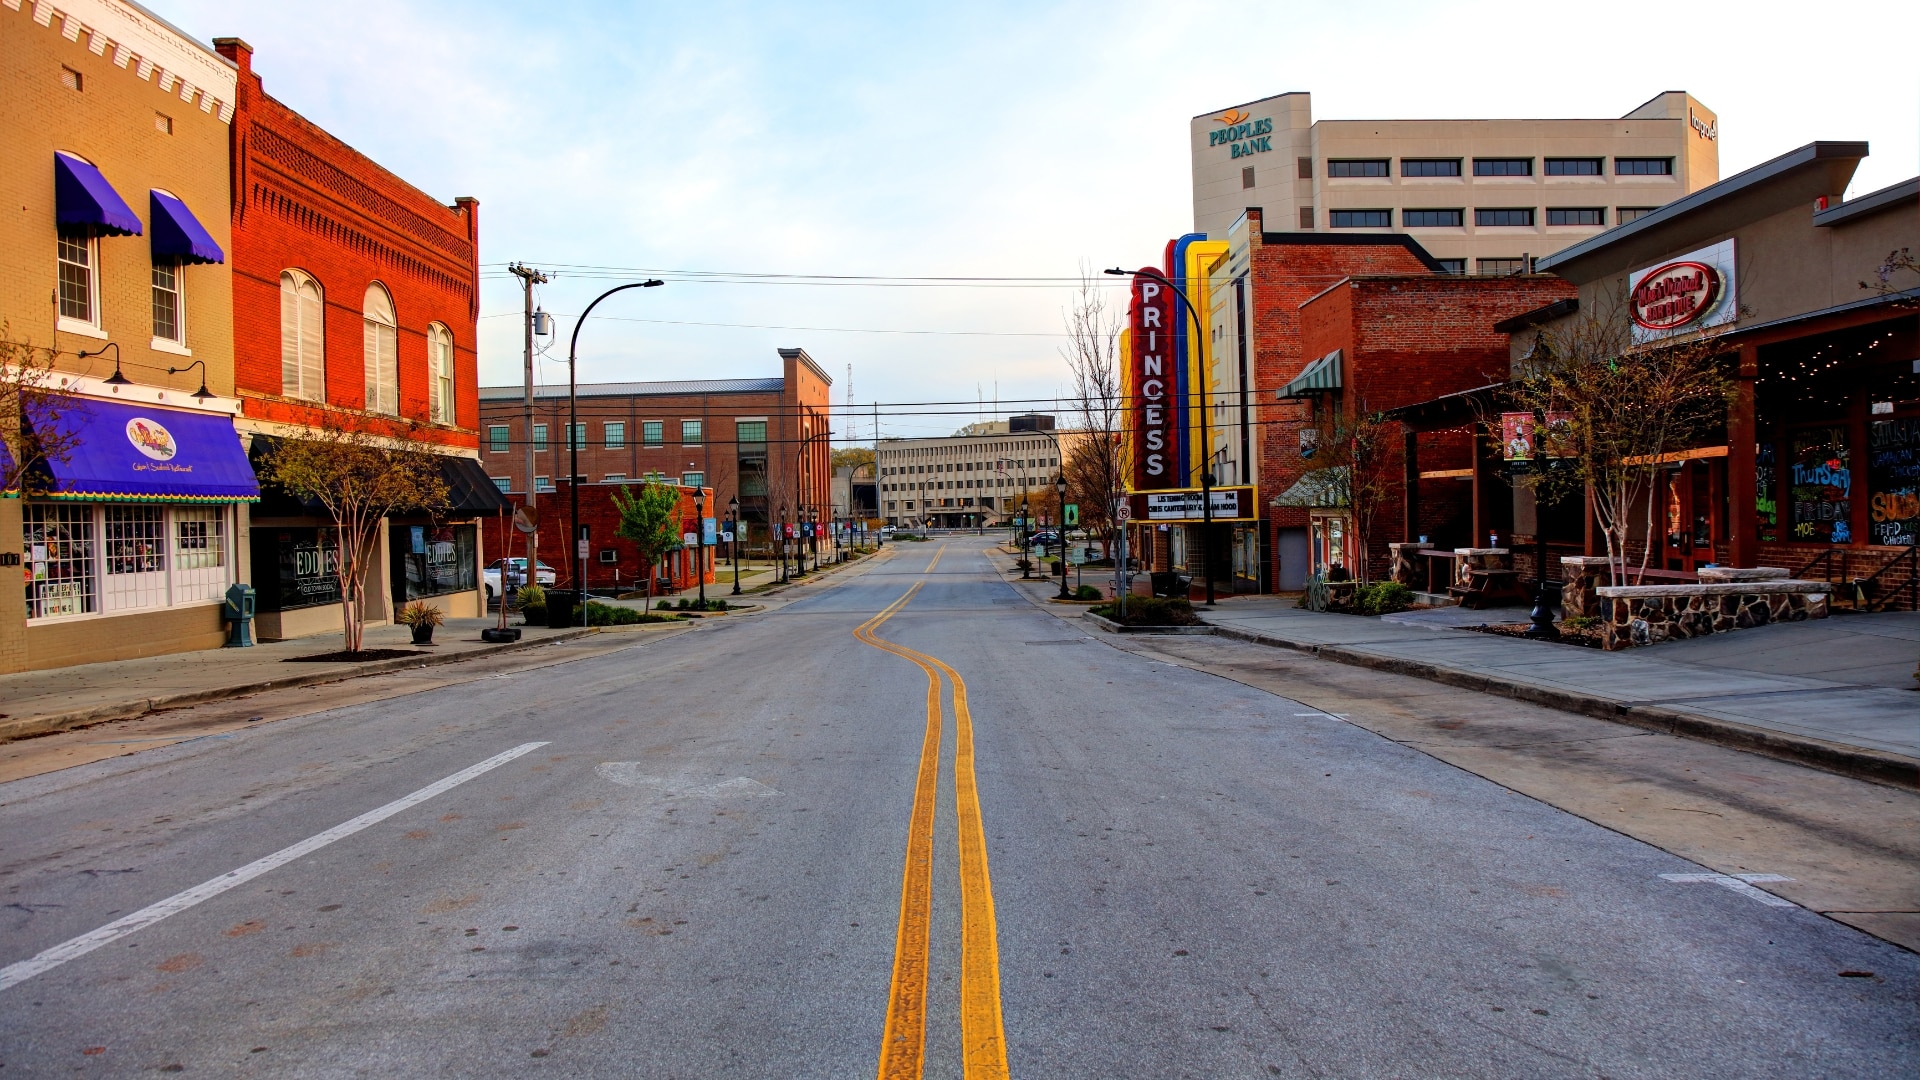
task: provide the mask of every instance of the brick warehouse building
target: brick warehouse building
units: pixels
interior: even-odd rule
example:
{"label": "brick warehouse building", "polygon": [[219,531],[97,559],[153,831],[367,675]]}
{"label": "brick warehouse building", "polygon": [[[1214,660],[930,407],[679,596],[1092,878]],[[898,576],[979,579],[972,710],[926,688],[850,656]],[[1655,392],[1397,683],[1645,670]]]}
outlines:
{"label": "brick warehouse building", "polygon": [[[368,585],[364,612],[370,625],[390,621],[395,606],[423,598],[457,616],[483,614],[476,517],[492,515],[503,505],[477,464],[477,200],[461,197],[449,206],[420,191],[264,92],[250,45],[225,37],[214,45],[239,71],[230,146],[236,387],[244,410],[238,424],[257,462],[275,439],[362,422],[405,422],[420,448],[440,453],[454,506],[436,517],[390,521]],[[255,511],[252,547],[262,638],[301,636],[339,627],[339,584],[328,571],[330,521],[314,509],[268,491]]]}
{"label": "brick warehouse building", "polygon": [[[648,572],[634,543],[615,535],[621,520],[611,494],[619,485],[583,484],[579,521],[589,534],[590,554],[582,564],[585,587],[598,595],[645,589]],[[700,567],[709,590],[719,582],[721,556],[727,554],[722,544],[704,545],[704,559],[699,545],[671,553],[661,563],[654,590],[657,595],[694,588],[701,581],[695,570]],[[559,588],[569,586],[572,553],[567,550],[565,520],[570,496],[567,481],[559,480],[545,511],[559,527],[543,528],[536,534],[539,560],[553,568]],[[513,528],[510,518],[495,517],[481,520],[483,557],[487,565],[503,558],[523,558],[526,553],[525,536]],[[704,498],[704,518],[715,519],[713,494],[709,489],[680,487],[677,533],[683,536],[700,528],[696,497]],[[722,526],[716,520],[715,539]]]}
{"label": "brick warehouse building", "polygon": [[[712,492],[707,516],[724,518],[729,501],[739,497],[749,550],[769,544],[768,526],[784,509],[790,522],[797,507],[813,508],[824,521],[832,506],[830,451],[831,377],[801,348],[782,348],[780,377],[582,384],[577,387],[578,451],[583,522],[589,500],[608,504],[619,484],[655,477]],[[518,506],[528,493],[528,448],[534,458],[534,502],[542,517],[541,545],[568,508],[563,488],[569,469],[567,386],[536,386],[532,429],[527,431],[524,386],[490,386],[478,391],[483,432],[481,463],[496,486]]]}
{"label": "brick warehouse building", "polygon": [[[1571,285],[1550,275],[1477,278],[1423,273],[1349,276],[1328,287],[1299,307],[1301,373],[1279,391],[1285,401],[1305,401],[1305,417],[1297,405],[1269,433],[1278,450],[1301,451],[1301,431],[1327,429],[1331,413],[1346,418],[1388,411],[1506,381],[1510,340],[1497,323],[1573,297]],[[1439,547],[1481,545],[1470,506],[1504,500],[1508,489],[1475,465],[1476,440],[1471,419],[1467,425],[1399,437],[1398,424],[1389,427],[1390,443],[1378,472],[1385,483],[1372,507],[1363,553],[1350,510],[1312,506],[1311,497],[1282,498],[1273,513],[1276,528],[1307,528],[1309,573],[1336,561],[1357,572],[1362,557],[1374,579],[1389,573],[1387,544],[1426,535]]]}

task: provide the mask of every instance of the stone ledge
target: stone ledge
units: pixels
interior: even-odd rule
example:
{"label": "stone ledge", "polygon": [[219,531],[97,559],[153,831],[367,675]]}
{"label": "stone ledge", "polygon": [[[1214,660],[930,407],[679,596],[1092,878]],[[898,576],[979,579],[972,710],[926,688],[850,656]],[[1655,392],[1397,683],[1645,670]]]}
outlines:
{"label": "stone ledge", "polygon": [[1603,586],[1593,590],[1596,596],[1612,599],[1638,599],[1701,596],[1797,594],[1827,594],[1835,591],[1831,583],[1786,579],[1759,581],[1705,582],[1694,584],[1623,586]]}
{"label": "stone ledge", "polygon": [[1723,567],[1700,567],[1697,572],[1699,579],[1702,583],[1754,582],[1779,582],[1791,579],[1791,572],[1782,567],[1763,567],[1745,568]]}

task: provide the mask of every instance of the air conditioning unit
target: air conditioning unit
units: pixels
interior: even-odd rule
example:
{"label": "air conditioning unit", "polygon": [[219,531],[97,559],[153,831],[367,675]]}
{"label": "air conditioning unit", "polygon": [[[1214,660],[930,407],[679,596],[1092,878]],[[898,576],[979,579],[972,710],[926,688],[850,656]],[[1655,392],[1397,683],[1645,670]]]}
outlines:
{"label": "air conditioning unit", "polygon": [[619,560],[617,549],[602,549],[599,554],[599,561],[603,564],[616,564]]}

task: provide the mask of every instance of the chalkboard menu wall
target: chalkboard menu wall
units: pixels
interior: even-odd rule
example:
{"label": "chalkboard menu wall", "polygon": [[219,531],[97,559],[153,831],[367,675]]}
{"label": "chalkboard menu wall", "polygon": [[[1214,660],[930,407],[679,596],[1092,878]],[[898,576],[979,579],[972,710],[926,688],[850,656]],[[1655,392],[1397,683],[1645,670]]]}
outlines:
{"label": "chalkboard menu wall", "polygon": [[1910,545],[1920,542],[1920,417],[1876,421],[1870,425],[1868,471],[1869,493],[1869,543],[1882,545]]}
{"label": "chalkboard menu wall", "polygon": [[1851,476],[1846,428],[1822,427],[1798,432],[1792,438],[1790,490],[1793,516],[1793,540],[1841,544],[1852,543],[1850,510]]}

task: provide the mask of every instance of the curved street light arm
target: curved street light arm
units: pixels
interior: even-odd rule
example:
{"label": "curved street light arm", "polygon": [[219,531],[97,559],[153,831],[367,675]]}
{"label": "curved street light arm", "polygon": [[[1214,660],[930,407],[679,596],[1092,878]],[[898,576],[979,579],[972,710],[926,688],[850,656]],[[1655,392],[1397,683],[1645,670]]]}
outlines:
{"label": "curved street light arm", "polygon": [[571,579],[574,589],[580,593],[581,625],[586,625],[586,597],[579,533],[578,451],[580,442],[576,435],[578,429],[577,402],[577,343],[585,319],[600,302],[617,293],[628,289],[657,287],[665,283],[660,278],[618,285],[596,297],[577,318],[575,328],[571,336],[568,357],[569,381],[569,412],[566,436],[569,451],[570,533],[567,543],[572,565]]}

